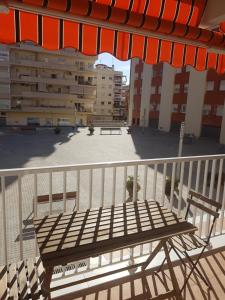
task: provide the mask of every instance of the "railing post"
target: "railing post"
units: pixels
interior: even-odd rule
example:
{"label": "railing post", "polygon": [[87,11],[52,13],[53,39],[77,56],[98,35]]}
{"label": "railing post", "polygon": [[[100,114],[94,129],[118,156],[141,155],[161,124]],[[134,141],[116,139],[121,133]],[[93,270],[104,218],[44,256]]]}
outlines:
{"label": "railing post", "polygon": [[18,175],[18,187],[19,203],[19,242],[20,256],[20,260],[23,260],[23,240],[22,223],[22,180],[21,175]]}
{"label": "railing post", "polygon": [[6,211],[5,194],[5,177],[3,176],[1,176],[1,180],[2,198],[2,208],[3,226],[3,236],[4,254],[4,263],[7,264],[8,262],[8,255],[7,238],[7,230],[6,215]]}

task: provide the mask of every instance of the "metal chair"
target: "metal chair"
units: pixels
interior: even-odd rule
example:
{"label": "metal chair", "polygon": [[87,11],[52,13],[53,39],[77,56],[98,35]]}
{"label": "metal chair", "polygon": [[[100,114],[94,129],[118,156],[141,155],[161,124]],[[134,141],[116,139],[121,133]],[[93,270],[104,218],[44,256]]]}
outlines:
{"label": "metal chair", "polygon": [[[169,251],[174,250],[174,251],[184,265],[185,265],[185,261],[184,261],[183,257],[186,258],[192,267],[192,268],[186,279],[180,292],[181,294],[185,287],[190,277],[195,270],[203,281],[208,287],[212,287],[208,281],[197,266],[199,261],[203,254],[206,248],[210,246],[210,240],[211,236],[216,220],[219,216],[218,210],[221,209],[221,204],[198,193],[192,190],[189,193],[189,198],[187,200],[188,205],[186,210],[185,219],[188,220],[190,213],[194,213],[190,210],[193,205],[196,211],[198,209],[205,212],[209,215],[209,222],[205,225],[208,226],[208,233],[205,238],[202,238],[196,234],[184,234],[171,238],[169,242],[170,247]],[[202,248],[200,253],[198,254],[195,263],[192,259],[188,252],[193,250]],[[164,259],[158,271],[160,271],[162,267],[166,260]],[[205,205],[210,205],[210,208]],[[196,201],[194,198],[199,199]]]}

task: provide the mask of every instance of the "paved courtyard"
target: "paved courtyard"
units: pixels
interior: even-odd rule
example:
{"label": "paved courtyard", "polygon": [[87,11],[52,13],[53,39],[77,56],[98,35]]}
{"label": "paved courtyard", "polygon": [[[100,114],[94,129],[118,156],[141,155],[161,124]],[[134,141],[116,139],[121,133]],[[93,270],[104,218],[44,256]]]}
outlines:
{"label": "paved courtyard", "polygon": [[[0,131],[0,169],[30,167],[53,166],[73,164],[86,164],[91,163],[143,159],[173,157],[177,156],[179,137],[179,133],[160,133],[154,129],[134,129],[132,135],[127,134],[124,127],[122,131],[122,135],[100,135],[100,131],[97,127],[93,136],[89,136],[87,128],[81,128],[77,133],[69,129],[63,129],[59,135],[55,135],[52,129],[41,129],[36,132],[23,132]],[[7,243],[9,251],[9,261],[19,257],[19,250],[18,183],[16,177],[11,177],[6,179],[6,200],[7,222]],[[25,175],[22,180],[22,202],[24,253],[33,253],[35,248],[34,245],[34,237],[32,225],[32,219],[34,188],[34,180],[33,175]],[[224,153],[224,150],[215,138],[202,138],[190,145],[184,145],[183,152],[183,156],[215,154]],[[83,171],[81,178],[80,207],[85,209],[89,200],[89,190],[88,185],[89,175],[88,171]],[[94,195],[99,195],[101,176],[100,170],[96,170],[93,175],[93,200],[94,206],[98,206],[100,202],[99,198]],[[49,179],[48,174],[38,175],[38,195],[49,194]],[[123,186],[123,173],[120,167],[117,171],[117,188],[116,201],[121,202],[121,198]],[[67,177],[67,191],[72,191],[76,190],[77,173],[73,172],[68,172]],[[63,191],[62,186],[63,178],[62,174],[53,174],[53,193]],[[105,189],[105,203],[110,205],[112,197],[111,194],[112,190],[106,186]],[[107,182],[111,182],[113,177],[112,170],[105,174]],[[45,213],[48,209],[48,205],[42,205],[39,209],[39,213]],[[140,169],[138,175],[142,182],[144,169]],[[52,208],[57,211],[62,210],[60,204]],[[68,204],[67,210],[72,210],[74,202]],[[149,174],[153,176],[153,170],[149,170]],[[0,253],[0,263],[4,260]],[[161,189],[157,189],[156,193],[160,193]],[[0,231],[0,238],[2,238],[2,231]],[[3,253],[2,249],[0,245],[0,252]]]}

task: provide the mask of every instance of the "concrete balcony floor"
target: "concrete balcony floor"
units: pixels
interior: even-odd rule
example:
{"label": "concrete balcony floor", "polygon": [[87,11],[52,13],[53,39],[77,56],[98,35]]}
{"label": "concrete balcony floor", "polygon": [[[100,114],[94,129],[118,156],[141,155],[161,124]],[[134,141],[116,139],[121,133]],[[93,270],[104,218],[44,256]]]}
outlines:
{"label": "concrete balcony floor", "polygon": [[[171,281],[168,269],[165,267],[162,272],[154,273],[154,269],[150,269],[143,272],[136,273],[125,276],[115,275],[113,279],[109,279],[105,277],[95,280],[89,282],[84,273],[78,280],[85,282],[80,285],[76,291],[72,293],[59,296],[55,295],[53,299],[62,300],[68,299],[72,300],[146,300],[172,289]],[[183,299],[192,300],[212,299],[221,300],[225,299],[225,247],[223,247],[206,253],[200,261],[199,266],[205,276],[212,285],[212,289],[207,288],[205,284],[196,274],[192,275],[182,294]],[[180,288],[182,287],[184,280],[190,270],[188,263],[184,266],[178,262],[174,262],[174,269]]]}

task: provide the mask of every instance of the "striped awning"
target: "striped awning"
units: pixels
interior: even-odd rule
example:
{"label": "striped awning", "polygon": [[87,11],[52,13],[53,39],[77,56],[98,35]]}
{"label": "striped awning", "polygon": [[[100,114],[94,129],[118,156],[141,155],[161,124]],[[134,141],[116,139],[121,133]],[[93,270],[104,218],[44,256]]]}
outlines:
{"label": "striped awning", "polygon": [[167,62],[175,67],[189,65],[201,71],[211,68],[222,74],[225,69],[224,53],[225,49],[225,34],[221,31],[211,31],[198,27],[208,0],[78,0],[25,0],[9,1],[5,0],[5,4],[9,7],[8,13],[0,13],[0,42],[7,44],[26,41],[31,41],[49,50],[57,50],[63,48],[74,48],[87,55],[95,55],[105,52],[110,53],[121,60],[127,60],[134,57],[142,58],[147,64],[154,64],[160,62]]}

